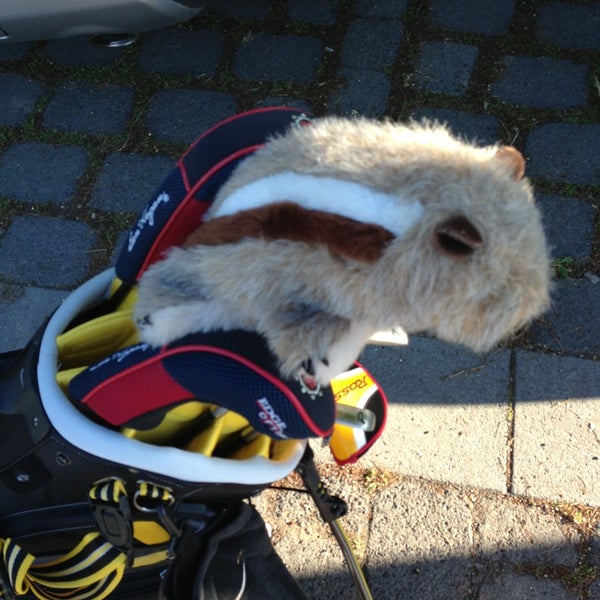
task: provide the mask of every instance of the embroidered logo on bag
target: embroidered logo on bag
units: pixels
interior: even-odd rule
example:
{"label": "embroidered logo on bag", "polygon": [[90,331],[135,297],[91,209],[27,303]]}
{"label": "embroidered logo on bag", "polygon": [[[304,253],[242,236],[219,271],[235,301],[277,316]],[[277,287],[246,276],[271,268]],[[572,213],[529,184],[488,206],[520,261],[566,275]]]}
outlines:
{"label": "embroidered logo on bag", "polygon": [[265,396],[256,401],[257,406],[261,409],[257,416],[263,424],[269,428],[274,435],[282,439],[289,439],[285,432],[287,425],[285,422],[275,411]]}
{"label": "embroidered logo on bag", "polygon": [[155,214],[161,205],[170,202],[170,196],[166,191],[162,191],[153,202],[149,203],[144,209],[136,225],[136,229],[129,233],[128,242],[128,251],[131,253],[142,231],[147,225],[153,227],[155,223]]}
{"label": "embroidered logo on bag", "polygon": [[367,387],[368,383],[366,374],[361,377],[359,377],[353,380],[343,388],[335,394],[334,398],[336,402],[343,398],[351,392],[357,389],[361,389]]}
{"label": "embroidered logo on bag", "polygon": [[140,344],[134,345],[118,351],[89,367],[89,371],[92,372],[110,363],[121,363],[131,355],[137,352],[145,352],[151,348],[150,344],[141,343]]}
{"label": "embroidered logo on bag", "polygon": [[303,366],[295,375],[294,377],[300,385],[301,392],[308,395],[313,401],[318,397],[323,396],[323,392],[320,384],[314,375],[305,368]]}

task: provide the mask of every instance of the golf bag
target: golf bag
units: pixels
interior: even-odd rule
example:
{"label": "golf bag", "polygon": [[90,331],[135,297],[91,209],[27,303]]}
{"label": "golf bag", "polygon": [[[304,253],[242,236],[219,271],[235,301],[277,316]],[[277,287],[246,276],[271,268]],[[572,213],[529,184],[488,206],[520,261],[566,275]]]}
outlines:
{"label": "golf bag", "polygon": [[[148,599],[160,597],[164,600],[305,597],[271,546],[260,516],[243,500],[292,472],[304,459],[308,437],[329,438],[337,462],[354,462],[377,438],[385,422],[386,402],[372,378],[358,364],[329,388],[281,379],[265,340],[255,332],[237,331],[189,335],[158,350],[140,342],[131,316],[136,297],[136,283],[142,273],[170,247],[181,243],[200,221],[218,189],[236,165],[273,135],[307,122],[306,116],[296,109],[274,108],[253,111],[228,119],[203,134],[178,161],[134,224],[115,266],[88,281],[71,293],[21,352],[4,356],[0,364],[0,542],[3,560],[0,566],[0,598],[95,600],[106,598]],[[343,406],[374,415],[378,425],[365,432],[336,422]]]}

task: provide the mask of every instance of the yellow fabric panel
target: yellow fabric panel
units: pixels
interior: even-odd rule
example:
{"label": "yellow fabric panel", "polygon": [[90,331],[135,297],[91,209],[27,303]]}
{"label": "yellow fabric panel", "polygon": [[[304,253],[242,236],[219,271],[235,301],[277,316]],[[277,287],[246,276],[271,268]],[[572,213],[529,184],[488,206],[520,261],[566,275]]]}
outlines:
{"label": "yellow fabric panel", "polygon": [[202,454],[206,456],[211,456],[217,444],[223,433],[226,418],[229,413],[226,414],[214,420],[211,426],[201,432],[192,439],[185,448],[186,450]]}
{"label": "yellow fabric panel", "polygon": [[166,549],[162,549],[152,553],[141,556],[135,557],[133,563],[134,568],[147,566],[152,565],[166,561],[169,557],[169,553]]}
{"label": "yellow fabric panel", "polygon": [[57,344],[61,366],[61,370],[76,367],[90,365],[99,361],[116,351],[124,347],[135,344],[139,341],[138,333],[132,318],[132,310],[123,310],[102,316],[82,324],[69,330],[57,337]]}
{"label": "yellow fabric panel", "polygon": [[147,545],[153,545],[165,543],[169,541],[170,537],[169,533],[159,524],[154,521],[133,521],[133,535],[135,539]]}
{"label": "yellow fabric panel", "polygon": [[[137,298],[137,290],[133,287],[120,304],[117,311],[96,318],[72,328],[56,338],[59,352],[60,369],[57,375],[57,381],[63,391],[67,393],[70,380],[89,366],[102,360],[117,351],[139,342],[139,336],[132,318],[133,309]],[[176,406],[166,412],[159,425],[147,430],[127,428],[122,429],[122,433],[127,437],[152,444],[163,445],[169,444],[179,446],[177,438],[185,435],[191,421],[199,417],[205,410],[212,410],[216,407],[196,399],[191,400]],[[185,450],[211,456],[217,445],[229,435],[248,427],[248,421],[239,414],[230,411],[214,419],[186,445]],[[261,435],[251,440],[242,448],[236,451],[232,458],[243,459],[259,455],[268,459],[280,442],[275,442],[269,437]],[[109,295],[112,296],[119,288],[122,282],[116,278],[112,283]]]}
{"label": "yellow fabric panel", "polygon": [[265,458],[270,458],[272,439],[265,435],[257,435],[259,436],[246,444],[232,455],[230,458],[239,459],[243,459],[250,458],[254,456],[261,456]]}

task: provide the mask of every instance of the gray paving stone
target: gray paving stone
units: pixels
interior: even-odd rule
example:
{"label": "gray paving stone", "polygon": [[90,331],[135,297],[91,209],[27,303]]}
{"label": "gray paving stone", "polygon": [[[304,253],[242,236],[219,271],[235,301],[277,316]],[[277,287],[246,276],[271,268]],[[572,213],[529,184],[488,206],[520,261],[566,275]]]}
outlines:
{"label": "gray paving stone", "polygon": [[[471,564],[470,557],[473,543],[471,514],[460,493],[451,489],[431,489],[418,482],[406,481],[385,490],[374,501],[367,565],[369,574],[373,573],[372,593],[375,598],[426,598],[430,600],[463,600],[469,596]],[[380,571],[386,574],[378,577]]]}
{"label": "gray paving stone", "polygon": [[125,48],[109,48],[100,46],[91,42],[89,37],[85,36],[80,36],[72,38],[48,41],[43,50],[43,55],[51,61],[61,65],[70,66],[81,66],[85,65],[106,66],[111,66],[116,64],[122,58]]}
{"label": "gray paving stone", "polygon": [[586,261],[590,259],[594,232],[595,210],[590,204],[582,200],[554,195],[540,195],[537,200],[541,210],[545,230],[553,258],[570,257],[579,260]]}
{"label": "gray paving stone", "polygon": [[498,142],[499,134],[498,136],[500,122],[498,118],[492,115],[475,114],[451,109],[420,107],[415,110],[411,116],[413,119],[418,120],[425,118],[429,120],[447,124],[453,133],[479,145],[492,145]]}
{"label": "gray paving stone", "polygon": [[357,15],[366,17],[387,18],[399,18],[405,14],[408,4],[408,0],[354,0],[354,10]]}
{"label": "gray paving stone", "polygon": [[416,82],[419,88],[430,92],[460,96],[466,92],[478,55],[478,48],[474,46],[456,43],[432,41],[423,43],[421,47],[421,54],[418,61]]}
{"label": "gray paving stone", "polygon": [[332,96],[328,105],[328,110],[333,113],[346,116],[361,115],[375,118],[384,116],[390,92],[390,82],[388,77],[380,72],[374,71],[349,69],[339,73],[346,81]]}
{"label": "gray paving stone", "polygon": [[17,126],[21,125],[30,115],[44,92],[44,85],[42,82],[25,77],[20,74],[0,74],[0,125]]}
{"label": "gray paving stone", "polygon": [[566,123],[545,123],[534,128],[526,140],[525,153],[529,158],[529,175],[562,183],[566,182],[584,185],[595,185],[600,184],[600,124],[581,125]]}
{"label": "gray paving stone", "polygon": [[[53,290],[31,287],[12,286],[0,284],[0,313],[2,317],[0,321],[0,353],[16,350],[24,347],[46,319],[69,293],[65,291]],[[19,327],[14,327],[17,322]]]}
{"label": "gray paving stone", "polygon": [[265,33],[257,33],[248,40],[240,45],[237,50],[234,70],[237,77],[248,80],[273,82],[278,81],[295,81],[301,83],[308,83],[316,76],[323,53],[323,45],[320,39],[308,36],[286,35],[273,35]]}
{"label": "gray paving stone", "polygon": [[[303,494],[286,493],[278,493],[274,490],[266,490],[256,500],[255,504],[262,517],[272,528],[272,539],[276,550],[292,574],[312,600],[327,600],[333,598],[351,598],[355,586],[346,570],[341,552],[327,526],[321,521],[313,501]],[[367,498],[348,497],[342,491],[343,497],[349,502],[350,512],[343,520],[343,526],[353,540],[360,540],[365,547],[368,540],[369,510]],[[367,531],[356,531],[355,522],[360,523],[360,528]],[[348,523],[348,519],[352,515],[356,516],[356,521]],[[331,493],[341,493],[337,489]]]}
{"label": "gray paving stone", "polygon": [[587,65],[567,60],[543,57],[508,56],[504,58],[505,72],[491,85],[491,92],[493,96],[502,101],[521,106],[540,109],[551,108],[569,109],[584,106],[588,103],[587,80],[589,69]]}
{"label": "gray paving stone", "polygon": [[206,129],[221,120],[236,113],[237,106],[236,99],[231,95],[219,92],[183,89],[175,89],[158,92],[152,97],[144,122],[147,129],[160,140],[190,144]]}
{"label": "gray paving stone", "polygon": [[360,360],[380,384],[390,403],[390,415],[383,435],[369,452],[367,459],[401,474],[506,492],[508,428],[507,411],[510,355],[508,351],[497,351],[486,356],[477,356],[467,350],[438,341],[415,336],[410,338],[408,346],[399,348],[368,346]]}
{"label": "gray paving stone", "polygon": [[58,86],[43,116],[43,126],[63,131],[77,131],[92,135],[108,135],[121,133],[125,128],[131,110],[133,99],[133,89],[125,86],[115,85],[107,85],[103,86],[82,82],[68,81]]}
{"label": "gray paving stone", "polygon": [[105,161],[91,196],[90,205],[103,210],[118,212],[124,211],[139,212],[151,197],[155,189],[159,185],[174,166],[174,162],[171,158],[164,156],[147,156],[136,154],[112,153]]}
{"label": "gray paving stone", "polygon": [[77,183],[86,170],[89,160],[88,154],[83,148],[72,146],[58,146],[35,142],[13,144],[0,158],[0,168],[1,194],[10,198],[25,202],[40,203],[50,202],[58,204],[65,203],[72,199],[77,189]]}
{"label": "gray paving stone", "polygon": [[33,45],[27,42],[23,42],[19,43],[0,43],[0,63],[7,63],[20,61],[25,57]]}
{"label": "gray paving stone", "polygon": [[576,567],[580,557],[577,548],[580,538],[576,533],[563,529],[560,518],[556,513],[546,511],[543,507],[526,505],[509,497],[490,496],[477,499],[476,510],[481,517],[476,526],[478,537],[478,552],[485,560],[504,563],[526,563],[540,565],[550,564]]}
{"label": "gray paving stone", "polygon": [[576,352],[592,354],[600,354],[600,286],[586,279],[577,280],[569,278],[556,281],[552,293],[552,306],[548,312],[531,326],[531,333],[532,341],[558,351]]}
{"label": "gray paving stone", "polygon": [[582,50],[600,50],[600,37],[597,33],[600,29],[600,2],[589,2],[583,3],[559,1],[544,2],[537,10],[536,25],[536,36],[539,40],[550,43],[563,48],[572,48]]}
{"label": "gray paving stone", "polygon": [[224,2],[221,0],[206,0],[203,4],[205,12],[242,18],[261,19],[265,18],[269,15],[271,8],[271,0],[244,0],[244,2]]}
{"label": "gray paving stone", "polygon": [[513,492],[519,495],[595,505],[600,505],[600,362],[569,357],[548,355],[518,350],[516,356],[515,421],[513,455]]}
{"label": "gray paving stone", "polygon": [[224,35],[222,31],[208,29],[193,31],[177,28],[170,28],[148,33],[144,36],[138,60],[138,66],[141,71],[148,72],[167,72],[176,74],[197,76],[214,74],[223,50]]}
{"label": "gray paving stone", "polygon": [[403,27],[401,21],[381,19],[369,19],[361,18],[350,22],[342,44],[341,55],[342,66],[346,71],[351,68],[363,70],[380,70],[388,68],[394,63],[399,46],[403,36]]}
{"label": "gray paving stone", "polygon": [[452,31],[471,33],[486,36],[499,36],[507,33],[515,8],[516,0],[504,0],[500,2],[496,0],[432,0],[430,4],[430,12],[432,24],[435,27]]}
{"label": "gray paving stone", "polygon": [[577,600],[579,595],[568,591],[560,581],[544,578],[537,578],[533,576],[511,572],[503,572],[495,578],[485,582],[479,591],[478,600],[528,600]]}
{"label": "gray paving stone", "polygon": [[47,287],[70,288],[83,281],[90,265],[90,253],[96,241],[96,234],[84,223],[54,217],[32,216],[15,217],[0,241],[0,254],[3,258],[0,264],[0,276],[6,278],[9,282]]}
{"label": "gray paving stone", "polygon": [[319,26],[330,26],[334,25],[338,14],[338,2],[335,0],[288,0],[286,4],[289,17],[293,20]]}

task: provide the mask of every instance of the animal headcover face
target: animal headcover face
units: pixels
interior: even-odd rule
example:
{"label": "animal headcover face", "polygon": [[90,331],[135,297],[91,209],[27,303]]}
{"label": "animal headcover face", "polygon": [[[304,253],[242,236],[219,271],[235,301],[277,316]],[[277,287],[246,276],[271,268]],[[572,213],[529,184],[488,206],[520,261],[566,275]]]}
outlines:
{"label": "animal headcover face", "polygon": [[399,325],[409,332],[428,331],[449,341],[484,351],[548,307],[550,265],[540,217],[524,174],[525,160],[515,149],[504,147],[480,148],[453,137],[445,128],[426,124],[403,125],[358,119],[324,118],[272,140],[239,165],[219,193],[208,219],[189,239],[184,249],[175,249],[141,279],[138,316],[152,315],[153,326],[141,332],[149,342],[162,343],[188,331],[236,327],[256,329],[266,336],[285,373],[294,373],[303,360],[310,359],[324,379],[347,366],[373,331]]}

